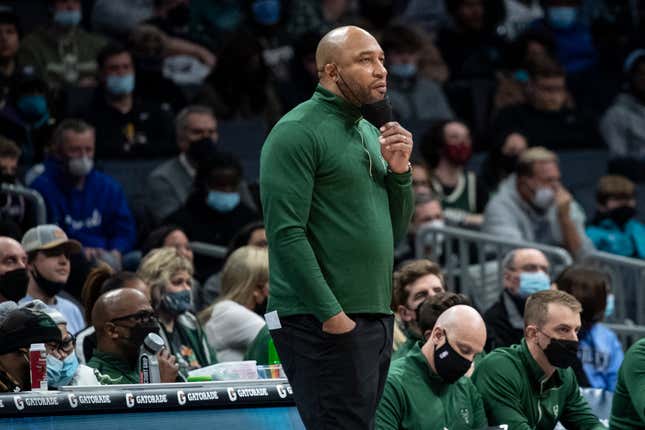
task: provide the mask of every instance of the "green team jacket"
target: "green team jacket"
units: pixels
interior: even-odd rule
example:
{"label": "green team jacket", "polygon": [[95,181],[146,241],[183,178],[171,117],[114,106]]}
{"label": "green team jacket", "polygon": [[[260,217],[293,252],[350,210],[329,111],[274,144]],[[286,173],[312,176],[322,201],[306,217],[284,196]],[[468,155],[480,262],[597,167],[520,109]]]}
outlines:
{"label": "green team jacket", "polygon": [[103,377],[99,379],[99,383],[108,385],[117,384],[138,384],[140,381],[138,370],[136,366],[133,368],[122,358],[110,353],[106,353],[95,349],[93,353],[92,358],[88,361],[87,365],[99,371]]}
{"label": "green team jacket", "polygon": [[610,421],[610,429],[625,430],[641,429],[645,428],[645,339],[641,339],[629,348],[625,356],[619,371],[617,384],[613,400]]}
{"label": "green team jacket", "polygon": [[389,370],[383,394],[376,412],[376,430],[396,430],[400,429],[413,430],[441,430],[480,429],[486,427],[487,421],[481,397],[468,377],[463,377],[453,384],[446,384],[431,368],[418,343],[406,355],[393,362]]}
{"label": "green team jacket", "polygon": [[507,424],[509,430],[553,430],[559,420],[568,430],[593,430],[606,428],[591,411],[587,402],[581,394],[573,369],[557,369],[551,377],[546,379],[544,373],[529,352],[524,338],[520,344],[505,348],[499,348],[486,355],[475,368],[473,380],[482,397],[490,425],[498,425]]}
{"label": "green team jacket", "polygon": [[414,207],[410,173],[398,174],[388,173],[386,162],[381,156],[378,130],[362,117],[359,109],[319,85],[311,99],[297,106],[283,117],[271,131],[263,147],[260,162],[260,192],[269,246],[270,274],[270,292],[268,311],[277,310],[280,316],[311,314],[324,321],[340,312],[390,314],[394,243],[405,235]]}

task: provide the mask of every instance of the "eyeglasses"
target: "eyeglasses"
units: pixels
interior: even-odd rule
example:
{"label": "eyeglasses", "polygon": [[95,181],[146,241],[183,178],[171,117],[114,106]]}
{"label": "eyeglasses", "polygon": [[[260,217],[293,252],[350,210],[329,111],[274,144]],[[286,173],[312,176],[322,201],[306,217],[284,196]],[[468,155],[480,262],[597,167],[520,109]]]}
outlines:
{"label": "eyeglasses", "polygon": [[145,323],[158,320],[155,315],[152,311],[143,310],[136,313],[130,314],[123,316],[111,319],[110,322],[114,322],[128,320],[133,320],[139,323]]}
{"label": "eyeglasses", "polygon": [[53,350],[62,352],[66,354],[69,354],[74,351],[76,343],[76,339],[74,335],[68,334],[69,335],[59,342],[48,342],[47,345]]}

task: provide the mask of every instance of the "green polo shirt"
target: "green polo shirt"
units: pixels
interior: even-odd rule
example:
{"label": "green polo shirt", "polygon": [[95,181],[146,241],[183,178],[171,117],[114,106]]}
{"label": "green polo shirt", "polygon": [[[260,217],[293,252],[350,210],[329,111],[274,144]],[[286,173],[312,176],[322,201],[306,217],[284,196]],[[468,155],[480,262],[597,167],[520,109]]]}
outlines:
{"label": "green polo shirt", "polygon": [[446,384],[431,368],[426,358],[421,351],[419,343],[410,350],[407,355],[393,362],[390,368],[382,397],[376,413],[376,430],[443,430],[447,428],[453,430],[485,428],[487,424],[482,399],[469,378],[463,377],[453,384]]}
{"label": "green polo shirt", "polygon": [[498,348],[489,353],[477,364],[472,378],[483,399],[489,423],[493,425],[507,425],[514,430],[553,430],[559,420],[568,430],[593,430],[606,428],[591,411],[587,402],[581,394],[573,368],[557,369],[548,379],[529,351],[524,338],[520,344],[505,348]]}
{"label": "green polo shirt", "polygon": [[95,349],[91,358],[87,364],[88,366],[98,370],[105,378],[101,378],[100,382],[107,385],[118,384],[136,384],[140,383],[139,373],[137,367],[132,368],[127,362],[120,357],[113,354],[100,351]]}
{"label": "green polo shirt", "polygon": [[623,430],[641,429],[645,427],[645,339],[641,339],[632,345],[626,353],[618,374],[618,379],[615,392],[613,399],[610,421],[610,429]]}

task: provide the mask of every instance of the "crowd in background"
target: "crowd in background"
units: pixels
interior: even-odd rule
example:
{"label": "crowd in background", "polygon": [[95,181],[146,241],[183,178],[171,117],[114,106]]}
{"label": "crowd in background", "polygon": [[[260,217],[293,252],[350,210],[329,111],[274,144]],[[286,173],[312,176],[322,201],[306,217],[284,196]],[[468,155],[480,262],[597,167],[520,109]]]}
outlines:
{"label": "crowd in background", "polygon": [[[395,355],[406,352],[435,325],[419,320],[421,302],[446,291],[440,267],[450,249],[435,249],[436,262],[414,260],[414,235],[423,224],[459,226],[519,240],[561,246],[578,259],[593,248],[628,257],[645,258],[645,226],[636,220],[637,186],[645,177],[645,2],[614,2],[602,0],[219,0],[35,0],[31,2],[0,2],[0,178],[3,184],[29,187],[41,194],[47,208],[47,224],[38,225],[32,200],[9,192],[0,193],[0,300],[35,304],[18,310],[7,304],[13,320],[0,325],[0,335],[31,337],[31,327],[50,325],[43,333],[51,358],[55,384],[137,383],[136,356],[143,337],[158,330],[169,347],[160,359],[162,381],[181,380],[191,370],[221,361],[266,360],[269,337],[263,317],[269,287],[267,245],[257,184],[247,175],[235,142],[222,151],[218,128],[238,119],[257,119],[264,134],[290,109],[311,96],[318,81],[314,52],[321,36],[338,25],[356,24],[372,32],[382,44],[388,75],[388,95],[396,120],[415,134],[413,179],[416,207],[406,240],[397,245],[393,305],[399,329]],[[623,352],[619,341],[600,321],[613,313],[611,286],[602,274],[577,265],[551,279],[548,259],[537,250],[522,249],[505,257],[500,299],[482,312],[488,331],[485,351],[521,342],[526,297],[551,287],[572,293],[583,305],[580,353],[575,369],[579,384],[614,391]],[[586,213],[562,184],[559,150],[608,149],[610,173],[598,181],[595,213]],[[145,182],[145,201],[133,204],[124,185],[98,168],[104,161],[158,160]],[[2,358],[19,352],[24,345],[8,345],[0,351],[0,389],[24,388],[23,367]],[[227,248],[223,259],[193,253],[190,241],[202,242]],[[474,152],[486,154],[479,175],[466,167]],[[469,304],[469,298],[450,296],[453,304]],[[32,310],[44,311],[51,320],[44,320]]]}

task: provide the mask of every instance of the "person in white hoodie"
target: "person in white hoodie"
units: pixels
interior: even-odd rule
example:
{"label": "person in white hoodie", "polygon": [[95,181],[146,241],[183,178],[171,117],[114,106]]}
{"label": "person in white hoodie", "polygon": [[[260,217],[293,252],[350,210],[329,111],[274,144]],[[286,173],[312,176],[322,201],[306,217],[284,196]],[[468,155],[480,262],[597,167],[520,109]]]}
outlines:
{"label": "person in white hoodie", "polygon": [[101,385],[99,381],[101,375],[94,369],[79,363],[78,359],[75,353],[75,337],[67,331],[67,322],[62,313],[55,309],[46,305],[41,301],[37,299],[23,306],[46,314],[56,323],[61,332],[62,340],[58,345],[51,342],[46,343],[47,357],[47,375],[49,387],[54,389],[64,386],[86,386]]}

